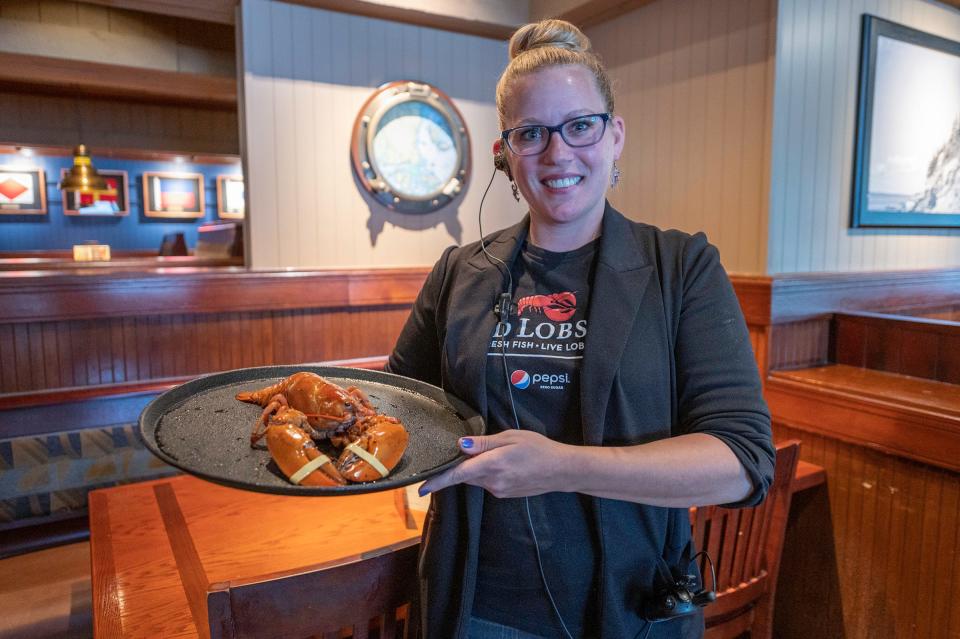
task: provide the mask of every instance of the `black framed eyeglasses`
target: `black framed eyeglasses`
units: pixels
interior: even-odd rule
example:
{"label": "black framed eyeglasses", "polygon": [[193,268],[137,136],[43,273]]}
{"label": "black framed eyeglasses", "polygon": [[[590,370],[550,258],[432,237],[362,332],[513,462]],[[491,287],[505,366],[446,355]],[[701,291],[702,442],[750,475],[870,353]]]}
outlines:
{"label": "black framed eyeglasses", "polygon": [[555,126],[539,125],[527,125],[501,131],[501,135],[512,152],[521,156],[527,156],[539,154],[546,150],[549,145],[551,135],[558,132],[566,144],[571,147],[584,147],[593,145],[600,141],[604,135],[606,126],[611,117],[611,113],[597,113],[578,116]]}

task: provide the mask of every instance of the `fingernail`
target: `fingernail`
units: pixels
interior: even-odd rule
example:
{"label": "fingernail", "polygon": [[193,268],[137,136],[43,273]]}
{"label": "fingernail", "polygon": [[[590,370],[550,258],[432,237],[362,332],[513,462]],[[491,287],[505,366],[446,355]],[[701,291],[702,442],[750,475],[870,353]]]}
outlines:
{"label": "fingernail", "polygon": [[430,493],[430,491],[423,486],[422,486],[418,489],[418,493],[420,497],[424,497]]}
{"label": "fingernail", "polygon": [[467,449],[469,449],[473,447],[473,440],[470,438],[468,438],[464,437],[466,438],[461,438],[460,443],[461,447]]}

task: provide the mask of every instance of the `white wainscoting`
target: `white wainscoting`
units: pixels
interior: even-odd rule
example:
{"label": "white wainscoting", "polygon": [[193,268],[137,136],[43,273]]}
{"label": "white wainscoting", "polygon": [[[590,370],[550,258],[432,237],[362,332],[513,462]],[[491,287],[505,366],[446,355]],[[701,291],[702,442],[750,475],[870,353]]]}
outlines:
{"label": "white wainscoting", "polygon": [[[348,268],[362,266],[386,267],[432,264],[447,245],[479,240],[477,217],[479,203],[492,171],[491,145],[499,131],[494,100],[496,81],[507,60],[506,42],[266,0],[244,0],[241,7],[243,78],[241,115],[246,156],[249,211],[250,264],[255,268],[294,267]],[[473,174],[463,197],[438,212],[422,216],[393,213],[375,204],[369,205],[357,189],[350,162],[350,139],[353,122],[364,101],[384,82],[407,79],[429,82],[449,94],[464,116],[471,137]],[[485,233],[518,221],[526,209],[513,201],[505,177],[499,175],[483,207]]]}

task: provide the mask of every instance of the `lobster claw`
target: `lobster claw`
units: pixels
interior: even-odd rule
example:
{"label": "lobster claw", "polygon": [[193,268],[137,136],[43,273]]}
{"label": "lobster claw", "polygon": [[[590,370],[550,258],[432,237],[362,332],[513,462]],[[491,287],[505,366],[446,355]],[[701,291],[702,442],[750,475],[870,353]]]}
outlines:
{"label": "lobster claw", "polygon": [[397,418],[381,415],[373,415],[362,419],[349,429],[342,435],[330,437],[334,445],[343,445],[343,450],[337,462],[337,467],[340,475],[350,481],[357,482],[374,481],[386,477],[400,460],[407,446],[409,434]]}
{"label": "lobster claw", "polygon": [[310,486],[338,486],[346,483],[331,459],[319,450],[303,426],[307,424],[307,417],[302,412],[288,408],[282,408],[271,416],[265,433],[267,446],[272,458],[284,474],[295,484]]}

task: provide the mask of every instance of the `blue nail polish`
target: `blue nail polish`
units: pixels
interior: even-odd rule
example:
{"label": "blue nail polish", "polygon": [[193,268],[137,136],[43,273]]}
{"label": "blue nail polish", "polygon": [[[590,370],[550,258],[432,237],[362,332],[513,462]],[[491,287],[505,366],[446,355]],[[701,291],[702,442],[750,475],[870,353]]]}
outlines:
{"label": "blue nail polish", "polygon": [[431,492],[422,486],[418,489],[418,493],[420,497],[424,497],[430,493]]}
{"label": "blue nail polish", "polygon": [[462,438],[461,440],[461,444],[462,448],[469,449],[473,447],[473,440],[470,438]]}

